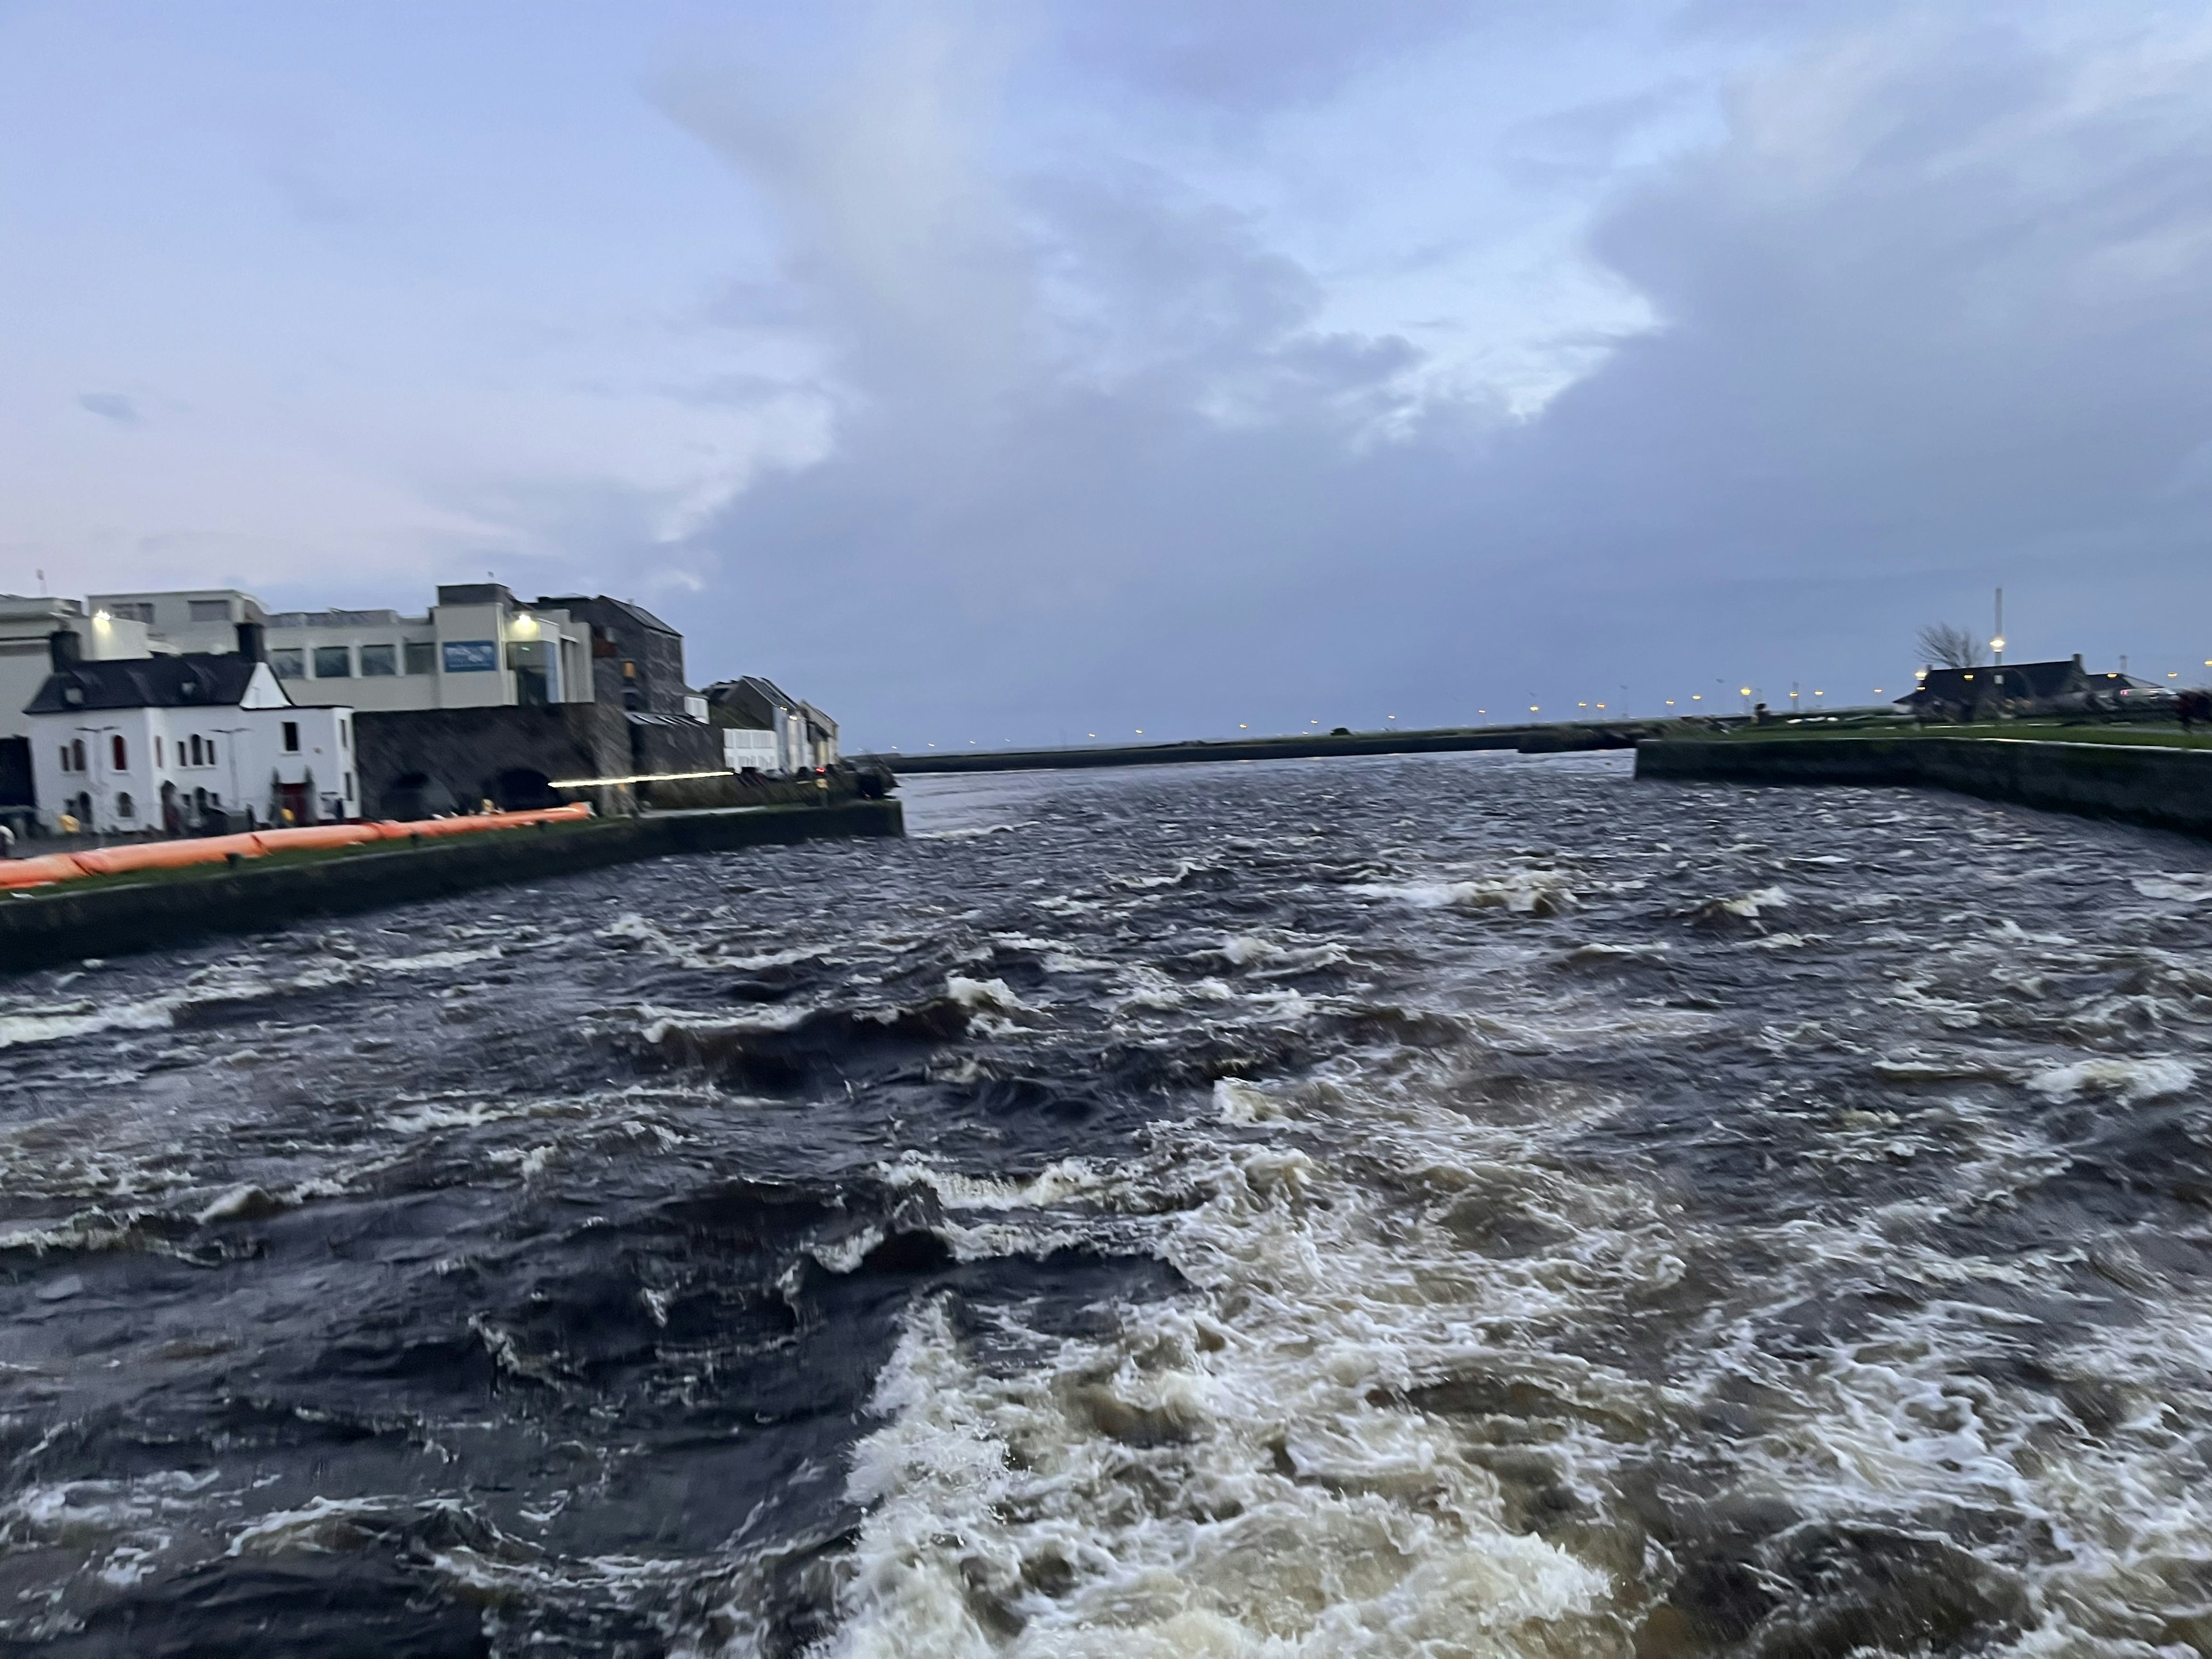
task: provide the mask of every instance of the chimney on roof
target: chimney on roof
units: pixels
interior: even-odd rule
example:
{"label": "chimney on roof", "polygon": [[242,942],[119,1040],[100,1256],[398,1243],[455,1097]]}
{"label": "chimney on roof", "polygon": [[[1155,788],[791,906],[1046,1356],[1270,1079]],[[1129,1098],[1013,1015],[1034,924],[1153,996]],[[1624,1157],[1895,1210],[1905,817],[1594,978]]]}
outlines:
{"label": "chimney on roof", "polygon": [[50,659],[53,672],[61,672],[74,669],[82,660],[82,639],[74,630],[64,629],[53,631],[49,636]]}
{"label": "chimney on roof", "polygon": [[236,625],[236,650],[238,654],[250,663],[258,664],[266,661],[265,631],[262,623],[252,621],[240,621]]}

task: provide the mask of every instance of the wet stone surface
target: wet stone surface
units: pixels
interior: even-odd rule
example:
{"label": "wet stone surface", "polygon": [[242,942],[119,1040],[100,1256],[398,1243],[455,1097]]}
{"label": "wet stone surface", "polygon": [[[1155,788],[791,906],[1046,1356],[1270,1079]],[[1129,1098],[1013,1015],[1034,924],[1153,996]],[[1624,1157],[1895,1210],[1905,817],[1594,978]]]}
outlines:
{"label": "wet stone surface", "polygon": [[921,780],[905,791],[913,839],[676,860],[0,983],[0,1642],[36,1653],[827,1655],[2162,1654],[2212,1653],[2212,848],[1933,794],[1634,784],[1624,757],[1473,756]]}

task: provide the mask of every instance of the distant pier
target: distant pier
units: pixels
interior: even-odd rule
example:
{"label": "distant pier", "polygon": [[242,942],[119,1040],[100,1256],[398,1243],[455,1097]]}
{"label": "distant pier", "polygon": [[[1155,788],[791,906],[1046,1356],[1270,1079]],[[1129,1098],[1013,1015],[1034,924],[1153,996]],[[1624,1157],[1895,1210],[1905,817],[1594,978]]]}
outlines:
{"label": "distant pier", "polygon": [[1146,765],[1320,758],[1350,756],[1493,750],[1547,754],[1632,747],[1640,740],[1680,729],[1678,721],[1616,721],[1354,732],[1216,741],[906,753],[896,751],[854,757],[858,763],[877,763],[899,775],[1104,768]]}

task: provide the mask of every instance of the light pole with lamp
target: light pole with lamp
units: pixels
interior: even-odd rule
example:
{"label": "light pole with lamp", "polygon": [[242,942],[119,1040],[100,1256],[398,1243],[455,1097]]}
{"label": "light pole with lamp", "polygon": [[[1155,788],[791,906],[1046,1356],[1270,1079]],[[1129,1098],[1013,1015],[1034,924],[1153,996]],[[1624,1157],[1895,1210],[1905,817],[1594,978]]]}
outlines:
{"label": "light pole with lamp", "polygon": [[2001,586],[1995,589],[1995,625],[1990,645],[1993,653],[1993,678],[1996,692],[1996,713],[2001,719],[2004,714],[2006,678],[2003,672],[2003,653],[2006,643],[2003,632],[2002,612],[2002,591]]}

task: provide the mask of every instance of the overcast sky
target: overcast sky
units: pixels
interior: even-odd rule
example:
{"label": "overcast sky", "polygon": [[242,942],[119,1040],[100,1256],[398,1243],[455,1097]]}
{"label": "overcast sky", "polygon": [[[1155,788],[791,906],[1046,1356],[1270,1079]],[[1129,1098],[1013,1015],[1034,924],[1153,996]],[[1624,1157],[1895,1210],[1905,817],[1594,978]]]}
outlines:
{"label": "overcast sky", "polygon": [[2212,28],[2203,6],[1565,0],[1506,6],[1419,0],[1138,0],[793,4],[0,1],[0,588],[245,585],[276,605],[423,605],[434,582],[497,577],[526,595],[580,586],[640,599],[685,629],[693,680],[763,671],[836,713],[860,747],[1417,724],[1760,692],[1867,702],[1909,681],[1917,625],[1945,618],[1984,631],[2001,583],[2014,654],[2212,676]]}

